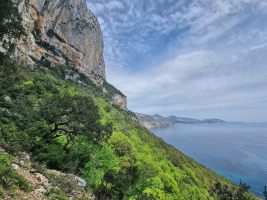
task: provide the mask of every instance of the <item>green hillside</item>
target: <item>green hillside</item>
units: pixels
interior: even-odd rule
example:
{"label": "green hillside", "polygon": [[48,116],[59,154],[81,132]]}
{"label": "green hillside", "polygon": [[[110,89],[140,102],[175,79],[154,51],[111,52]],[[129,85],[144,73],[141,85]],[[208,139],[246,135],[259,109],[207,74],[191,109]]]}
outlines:
{"label": "green hillside", "polygon": [[[1,59],[0,82],[1,87],[0,94],[0,115],[1,137],[0,144],[11,156],[22,150],[31,153],[33,161],[44,164],[49,168],[65,172],[78,174],[86,180],[98,199],[206,199],[257,199],[248,193],[244,187],[238,187],[206,168],[200,165],[160,139],[144,128],[140,126],[134,114],[129,111],[125,111],[109,103],[111,96],[118,91],[110,85],[98,86],[70,66],[59,66],[51,68],[47,63],[41,63],[33,68],[20,64],[2,55]],[[79,75],[79,84],[70,80],[65,80],[66,73],[71,73]],[[3,188],[5,188],[3,180],[2,182]],[[104,93],[102,87],[106,88]]]}

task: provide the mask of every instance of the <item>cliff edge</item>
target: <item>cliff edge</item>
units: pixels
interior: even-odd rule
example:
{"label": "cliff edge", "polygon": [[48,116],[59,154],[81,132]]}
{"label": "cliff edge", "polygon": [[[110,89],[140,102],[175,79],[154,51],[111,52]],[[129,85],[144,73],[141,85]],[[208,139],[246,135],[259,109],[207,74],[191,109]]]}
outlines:
{"label": "cliff edge", "polygon": [[[18,41],[13,39],[16,46],[14,57],[25,62],[29,65],[33,65],[37,63],[47,63],[50,65],[55,67],[59,65],[70,65],[72,66],[91,80],[96,84],[102,87],[104,91],[108,91],[110,87],[112,95],[111,100],[112,104],[116,105],[125,110],[127,110],[127,97],[112,86],[106,82],[105,65],[103,54],[104,44],[101,29],[96,16],[88,9],[86,0],[20,0],[18,8],[23,20],[22,19],[22,24],[25,30],[25,34]],[[69,79],[75,81],[77,74],[73,77]]]}
{"label": "cliff edge", "polygon": [[22,0],[19,5],[19,10],[23,19],[23,25],[26,30],[26,35],[18,41],[16,56],[24,59],[28,64],[32,64],[38,61],[49,61],[52,65],[71,64],[81,72],[98,84],[102,84],[105,79],[105,65],[103,55],[103,40],[100,26],[96,17],[87,7],[86,0]]}

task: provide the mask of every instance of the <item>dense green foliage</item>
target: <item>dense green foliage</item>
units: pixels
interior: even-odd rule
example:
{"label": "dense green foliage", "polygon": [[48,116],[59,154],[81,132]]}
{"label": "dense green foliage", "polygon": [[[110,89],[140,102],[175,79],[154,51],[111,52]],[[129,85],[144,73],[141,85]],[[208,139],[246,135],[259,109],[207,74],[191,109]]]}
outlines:
{"label": "dense green foliage", "polygon": [[[166,199],[170,200],[185,199],[239,199],[226,197],[230,191],[226,188],[231,188],[231,194],[238,194],[241,189],[209,170],[201,166],[155,136],[147,130],[140,126],[133,114],[112,106],[109,102],[110,94],[115,91],[109,91],[109,95],[105,95],[103,91],[89,82],[85,84],[78,84],[69,80],[65,80],[61,70],[45,68],[38,66],[31,70],[5,57],[0,65],[0,135],[0,146],[13,155],[19,151],[30,151],[34,160],[51,168],[78,174],[86,179],[98,199]],[[241,199],[256,199],[246,191],[240,193],[245,194]],[[221,185],[218,188],[217,182]]]}

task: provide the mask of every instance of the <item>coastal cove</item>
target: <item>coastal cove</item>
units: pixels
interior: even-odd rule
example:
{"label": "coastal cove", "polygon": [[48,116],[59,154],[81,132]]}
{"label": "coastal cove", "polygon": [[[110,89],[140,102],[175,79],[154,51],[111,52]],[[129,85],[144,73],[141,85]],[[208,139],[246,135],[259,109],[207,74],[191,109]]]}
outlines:
{"label": "coastal cove", "polygon": [[236,124],[226,123],[224,124],[180,124],[175,126],[158,128],[151,129],[151,131],[168,143],[172,145],[201,164],[209,168],[238,184],[241,180],[249,185],[252,192],[261,197],[264,186],[267,185],[267,124]]}

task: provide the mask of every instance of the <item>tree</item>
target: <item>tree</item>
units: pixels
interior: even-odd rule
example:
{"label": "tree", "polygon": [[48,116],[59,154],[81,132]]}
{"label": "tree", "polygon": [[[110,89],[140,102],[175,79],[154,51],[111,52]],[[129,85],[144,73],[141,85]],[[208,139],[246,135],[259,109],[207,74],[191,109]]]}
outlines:
{"label": "tree", "polygon": [[7,125],[2,125],[0,128],[0,146],[1,146],[6,150],[13,153],[18,152],[22,150],[23,146],[25,146],[25,142],[27,139],[27,135],[23,132],[17,130],[17,128],[14,123],[11,123]]}
{"label": "tree", "polygon": [[[19,83],[20,83],[21,79],[20,74],[20,69],[23,67],[21,66],[12,60],[4,56],[3,55],[0,59],[0,86],[1,84],[0,91],[0,99],[4,97],[5,95],[9,95],[15,93],[14,90],[14,86]],[[7,93],[11,93],[9,94]]]}
{"label": "tree", "polygon": [[103,126],[100,123],[100,116],[97,107],[92,99],[88,97],[82,96],[71,96],[67,94],[60,94],[52,97],[44,102],[40,108],[40,114],[42,118],[46,121],[50,128],[48,132],[43,135],[43,139],[48,140],[55,139],[56,136],[61,133],[65,134],[69,138],[78,134],[85,133],[89,134],[89,135],[93,141],[97,142],[102,139],[107,138],[111,135],[112,131],[112,125],[110,124]]}
{"label": "tree", "polygon": [[86,163],[84,169],[80,170],[83,176],[91,186],[94,190],[96,195],[96,199],[110,199],[110,190],[112,187],[112,183],[114,178],[119,170],[119,161],[117,157],[109,146],[105,145],[94,155],[93,155],[90,161]]}
{"label": "tree", "polygon": [[1,12],[0,13],[0,40],[1,38],[2,40],[5,35],[9,35],[11,37],[18,38],[24,33],[24,29],[22,25],[21,26],[22,19],[19,12],[18,11],[17,5],[14,1],[10,0],[1,0],[0,3]]}
{"label": "tree", "polygon": [[223,185],[219,182],[217,182],[212,189],[211,193],[218,197],[219,200],[227,200],[233,198],[234,194],[233,193],[232,188],[228,187],[227,185]]}
{"label": "tree", "polygon": [[117,156],[119,160],[120,171],[119,169],[119,171],[111,180],[112,174],[107,174],[110,176],[105,176],[105,179],[107,179],[112,182],[112,187],[111,189],[113,196],[114,199],[126,199],[126,191],[130,191],[129,190],[135,183],[138,179],[139,174],[137,165],[136,164],[136,160],[134,152],[133,147],[130,141],[123,133],[114,131],[110,139],[109,140],[109,144]]}
{"label": "tree", "polygon": [[254,199],[249,193],[249,188],[250,188],[247,184],[240,181],[239,187],[238,188],[232,187],[226,186],[228,185],[223,185],[219,182],[217,182],[214,186],[210,192],[220,200],[231,200],[229,199],[238,200],[250,200]]}
{"label": "tree", "polygon": [[236,195],[237,197],[237,199],[241,200],[245,200],[249,199],[248,193],[249,191],[250,186],[249,185],[245,183],[240,180],[239,188]]}
{"label": "tree", "polygon": [[7,49],[11,49],[13,45],[10,41],[11,38],[15,38],[15,39],[19,38],[23,33],[24,35],[24,29],[21,23],[22,19],[19,12],[18,13],[17,3],[16,3],[12,0],[1,0],[0,3],[0,12],[0,40],[3,41],[3,46]]}
{"label": "tree", "polygon": [[266,200],[267,200],[267,186],[264,187],[263,195],[264,195]]}

